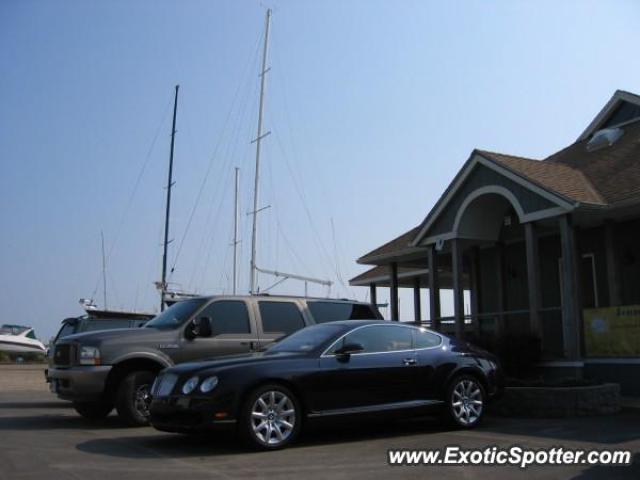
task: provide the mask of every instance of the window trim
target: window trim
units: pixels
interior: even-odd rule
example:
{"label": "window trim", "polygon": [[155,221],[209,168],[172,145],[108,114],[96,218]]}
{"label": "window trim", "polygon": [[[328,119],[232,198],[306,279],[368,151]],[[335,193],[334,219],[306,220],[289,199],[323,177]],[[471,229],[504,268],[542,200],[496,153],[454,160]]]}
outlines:
{"label": "window trim", "polygon": [[382,354],[399,353],[414,352],[439,348],[443,347],[444,341],[444,337],[436,332],[428,331],[440,337],[440,342],[438,345],[431,347],[424,347],[419,349],[415,349],[415,340],[413,335],[413,331],[418,329],[416,326],[403,324],[399,322],[383,321],[378,324],[370,324],[359,326],[343,334],[333,342],[331,344],[320,356],[320,358],[335,358],[337,354],[328,353],[332,348],[346,336],[358,330],[369,327],[381,326],[384,327],[402,327],[411,330],[412,346],[414,348],[401,350],[397,350],[382,352],[360,352],[351,354],[352,356],[371,355]]}

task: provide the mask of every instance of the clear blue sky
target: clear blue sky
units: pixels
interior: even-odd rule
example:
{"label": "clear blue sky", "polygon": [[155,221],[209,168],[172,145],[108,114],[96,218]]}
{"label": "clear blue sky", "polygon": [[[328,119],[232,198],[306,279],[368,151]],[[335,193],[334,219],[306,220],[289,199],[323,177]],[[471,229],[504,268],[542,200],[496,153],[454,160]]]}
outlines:
{"label": "clear blue sky", "polygon": [[[81,313],[77,299],[93,295],[101,305],[100,233],[103,229],[107,244],[109,307],[153,310],[159,303],[152,282],[159,279],[165,178],[169,151],[170,107],[174,84],[181,84],[176,155],[170,260],[173,264],[194,204],[208,169],[209,173],[171,281],[201,293],[230,291],[233,166],[242,168],[242,211],[250,207],[258,79],[257,48],[264,22],[264,8],[259,1],[48,1],[6,0],[0,3],[0,143],[1,151],[0,322],[32,324],[41,338],[51,336],[62,318]],[[265,126],[274,132],[265,142],[261,205],[272,205],[260,217],[259,265],[313,276],[348,279],[363,270],[354,259],[415,225],[424,217],[474,147],[540,158],[572,142],[617,88],[640,92],[639,30],[640,3],[633,1],[280,1],[274,4],[272,51]],[[242,213],[241,290],[247,291],[250,223]],[[364,298],[365,289],[346,289],[338,282],[332,294]],[[275,291],[300,293],[300,284],[285,283]],[[409,294],[402,296],[402,316],[411,317]],[[267,288],[272,279],[261,276],[260,287]]]}

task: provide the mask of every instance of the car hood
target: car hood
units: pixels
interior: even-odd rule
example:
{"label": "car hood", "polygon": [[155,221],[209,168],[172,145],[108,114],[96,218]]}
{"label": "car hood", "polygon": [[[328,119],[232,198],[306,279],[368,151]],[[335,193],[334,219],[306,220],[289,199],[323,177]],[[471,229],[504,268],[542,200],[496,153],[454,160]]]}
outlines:
{"label": "car hood", "polygon": [[274,362],[298,359],[305,356],[305,353],[285,352],[278,352],[274,353],[264,352],[258,352],[246,354],[231,355],[203,361],[184,363],[168,369],[171,373],[175,373],[181,375],[187,373],[197,373],[202,371],[217,370],[233,367],[268,362]]}
{"label": "car hood", "polygon": [[160,330],[153,328],[148,328],[140,327],[138,328],[133,328],[113,329],[75,334],[67,336],[61,339],[56,343],[65,343],[78,342],[84,344],[94,344],[112,340],[116,340],[119,338],[126,338],[127,341],[134,340],[139,340],[150,339],[158,336]]}

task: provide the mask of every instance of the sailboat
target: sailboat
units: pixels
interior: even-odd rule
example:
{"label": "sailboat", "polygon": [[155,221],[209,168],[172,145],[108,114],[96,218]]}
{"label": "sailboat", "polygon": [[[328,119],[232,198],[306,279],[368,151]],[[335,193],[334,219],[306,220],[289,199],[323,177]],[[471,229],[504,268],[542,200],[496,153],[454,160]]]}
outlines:
{"label": "sailboat", "polygon": [[271,67],[267,67],[267,61],[269,49],[269,39],[272,10],[267,8],[265,22],[265,30],[260,79],[260,90],[257,132],[256,137],[253,141],[256,145],[255,168],[253,203],[252,220],[252,236],[250,270],[250,286],[249,293],[254,296],[260,293],[257,282],[258,273],[269,275],[276,278],[276,282],[266,289],[268,290],[288,279],[298,280],[304,282],[305,288],[305,297],[308,296],[307,288],[308,282],[328,287],[327,293],[328,297],[333,281],[315,278],[258,267],[257,262],[257,214],[269,207],[259,208],[259,182],[261,143],[271,132],[263,132],[264,104],[266,79]]}
{"label": "sailboat", "polygon": [[[259,207],[260,166],[262,141],[272,133],[263,131],[264,123],[264,106],[267,75],[271,69],[267,65],[269,49],[269,40],[272,10],[267,8],[265,21],[264,40],[260,76],[260,88],[257,130],[256,138],[251,142],[256,144],[254,185],[253,198],[253,210],[249,213],[252,217],[252,229],[249,295],[264,293],[288,279],[305,282],[305,298],[308,293],[307,288],[309,283],[317,284],[327,287],[327,297],[334,282],[329,280],[321,279],[258,267],[257,261],[258,214],[270,207]],[[175,290],[170,290],[167,281],[167,253],[169,242],[169,213],[170,215],[173,164],[176,126],[176,117],[178,98],[178,87],[176,85],[168,175],[166,189],[167,193],[163,249],[162,278],[155,284],[161,295],[161,309],[183,299],[198,296],[198,295]],[[236,167],[235,190],[233,256],[233,293],[237,294],[237,247],[239,243],[238,236],[238,170]],[[261,291],[258,286],[258,273],[275,277],[275,283],[269,287]]]}
{"label": "sailboat", "polygon": [[28,326],[14,325],[3,325],[0,328],[0,352],[13,353],[45,353],[46,349],[43,343],[36,338],[34,329]]}

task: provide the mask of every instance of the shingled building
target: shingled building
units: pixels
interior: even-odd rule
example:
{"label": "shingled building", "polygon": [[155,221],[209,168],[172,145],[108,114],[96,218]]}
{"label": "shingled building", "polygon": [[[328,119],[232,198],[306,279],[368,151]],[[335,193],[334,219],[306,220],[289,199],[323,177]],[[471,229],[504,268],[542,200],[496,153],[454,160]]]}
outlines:
{"label": "shingled building", "polygon": [[[370,287],[374,302],[378,287],[390,287],[391,318],[398,319],[398,288],[414,288],[415,319],[438,329],[447,323],[455,335],[497,339],[528,335],[540,339],[545,367],[620,382],[624,393],[640,394],[640,382],[635,381],[640,371],[640,191],[640,96],[618,90],[574,143],[542,160],[475,150],[421,224],[358,259],[358,263],[375,267],[352,279],[350,285]],[[444,319],[440,312],[440,288],[453,290],[453,319]],[[429,288],[429,316],[422,313],[419,293],[421,288]],[[463,290],[470,291],[470,311],[464,312]]]}

